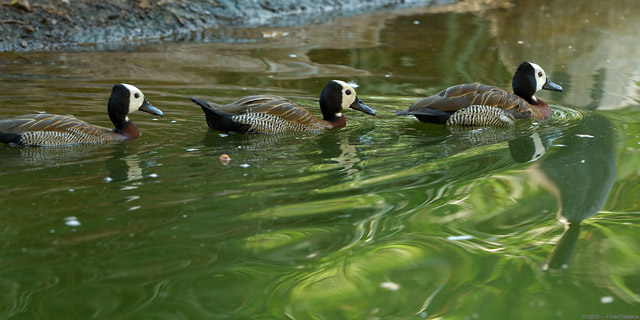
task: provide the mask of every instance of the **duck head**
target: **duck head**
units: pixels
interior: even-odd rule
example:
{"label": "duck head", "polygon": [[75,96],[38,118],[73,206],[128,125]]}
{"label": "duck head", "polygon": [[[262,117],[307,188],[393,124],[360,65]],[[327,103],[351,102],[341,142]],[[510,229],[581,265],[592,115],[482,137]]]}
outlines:
{"label": "duck head", "polygon": [[375,116],[376,112],[361,101],[353,87],[343,81],[337,80],[330,80],[325,86],[320,95],[320,105],[324,120],[329,121],[334,121],[342,117],[342,111],[351,108]]}
{"label": "duck head", "polygon": [[562,92],[563,88],[549,80],[545,72],[539,65],[525,61],[520,64],[514,74],[512,81],[513,92],[517,95],[524,99],[529,103],[534,105],[538,102],[534,94],[542,89]]}
{"label": "duck head", "polygon": [[113,86],[110,98],[108,104],[108,114],[115,127],[115,132],[120,132],[124,131],[130,121],[129,122],[128,114],[138,110],[144,111],[157,116],[163,116],[163,112],[151,105],[149,101],[145,98],[143,94],[139,89],[132,85],[122,83]]}

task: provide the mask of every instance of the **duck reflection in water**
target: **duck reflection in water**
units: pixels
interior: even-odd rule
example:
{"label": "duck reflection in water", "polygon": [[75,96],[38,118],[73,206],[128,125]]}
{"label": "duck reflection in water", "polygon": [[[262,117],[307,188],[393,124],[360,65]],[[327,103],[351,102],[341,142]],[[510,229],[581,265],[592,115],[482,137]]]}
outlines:
{"label": "duck reflection in water", "polygon": [[[528,169],[531,177],[552,194],[558,203],[557,219],[565,225],[565,231],[543,266],[544,270],[560,270],[568,267],[578,240],[581,222],[597,214],[605,205],[616,178],[616,162],[613,124],[606,117],[591,113],[574,126],[561,132],[554,130],[514,140],[509,143],[512,157],[516,162],[539,161]],[[542,157],[554,139],[559,139],[562,144],[556,144],[554,152]]]}
{"label": "duck reflection in water", "polygon": [[111,182],[133,182],[142,179],[144,176],[143,168],[144,164],[142,164],[138,155],[136,146],[128,146],[123,144],[116,146],[112,153],[110,158],[105,161],[105,167],[109,173],[109,175],[106,179]]}
{"label": "duck reflection in water", "polygon": [[85,161],[87,157],[90,157],[102,152],[107,149],[103,145],[99,144],[74,144],[76,145],[60,146],[52,148],[50,147],[34,147],[12,148],[7,148],[7,154],[11,155],[19,153],[19,157],[15,157],[17,161],[32,165],[47,166],[53,166],[58,165],[61,163],[70,163],[82,161]]}
{"label": "duck reflection in water", "polygon": [[[322,159],[336,163],[346,173],[353,178],[359,179],[361,169],[357,166],[362,160],[358,154],[357,145],[368,139],[367,135],[372,132],[368,131],[329,133],[322,135],[311,133],[285,132],[274,134],[257,134],[253,135],[223,134],[209,130],[204,136],[203,145],[208,148],[219,148],[222,140],[229,145],[228,153],[237,150],[253,152],[253,157],[244,161],[257,163],[269,161],[279,157],[288,158],[288,153],[295,149],[296,154],[300,155],[306,152],[320,152]],[[229,154],[233,159],[233,154]]]}

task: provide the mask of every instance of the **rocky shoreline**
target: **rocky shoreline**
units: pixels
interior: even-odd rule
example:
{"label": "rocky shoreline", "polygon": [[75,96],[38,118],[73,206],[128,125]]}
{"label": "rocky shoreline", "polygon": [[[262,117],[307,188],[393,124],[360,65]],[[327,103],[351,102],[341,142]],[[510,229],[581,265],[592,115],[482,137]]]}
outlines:
{"label": "rocky shoreline", "polygon": [[457,2],[453,0],[248,0],[110,0],[96,1],[84,0],[4,0],[0,5],[0,52],[15,51],[34,51],[100,49],[116,47],[124,43],[147,43],[156,41],[203,40],[225,40],[231,37],[229,29],[268,26],[274,27],[304,25],[323,22],[334,18],[354,16],[363,13],[384,10],[425,6],[440,6]]}

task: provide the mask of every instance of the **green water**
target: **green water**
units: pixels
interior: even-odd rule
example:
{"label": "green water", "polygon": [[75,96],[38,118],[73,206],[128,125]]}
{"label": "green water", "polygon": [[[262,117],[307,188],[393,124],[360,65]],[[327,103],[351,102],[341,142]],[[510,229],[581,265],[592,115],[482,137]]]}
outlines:
{"label": "green water", "polygon": [[[544,1],[480,13],[438,13],[425,9],[377,13],[305,27],[235,31],[248,40],[235,43],[181,43],[132,46],[108,52],[0,53],[0,118],[42,111],[73,115],[96,124],[110,126],[105,107],[111,85],[122,81],[138,86],[166,116],[158,119],[144,112],[131,115],[143,134],[139,139],[116,144],[59,148],[0,147],[0,319],[609,319],[640,315],[640,168],[640,46],[637,41],[640,9],[636,0],[611,7],[607,2],[586,2],[582,7],[558,1]],[[553,81],[564,86],[566,91],[537,94],[553,106],[553,120],[543,122],[520,120],[514,128],[451,129],[392,115],[415,101],[453,84],[477,81],[509,88],[513,69],[524,59],[540,64]],[[375,118],[352,110],[345,128],[319,134],[287,135],[225,135],[208,131],[202,111],[188,100],[189,95],[226,103],[244,95],[267,93],[285,96],[319,114],[316,97],[330,78],[357,83],[360,98],[379,112]],[[217,158],[226,153],[233,159],[225,166]]]}

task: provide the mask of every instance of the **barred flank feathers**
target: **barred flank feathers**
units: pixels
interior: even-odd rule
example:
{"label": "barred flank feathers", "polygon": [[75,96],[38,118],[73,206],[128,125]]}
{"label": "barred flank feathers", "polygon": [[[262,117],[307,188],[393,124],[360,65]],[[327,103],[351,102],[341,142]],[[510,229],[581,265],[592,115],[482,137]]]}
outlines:
{"label": "barred flank feathers", "polygon": [[68,128],[66,132],[46,131],[35,131],[25,132],[21,134],[21,144],[28,146],[53,146],[68,145],[78,143],[102,143],[111,142],[117,140],[111,135],[94,135],[86,133],[74,128]]}
{"label": "barred flank feathers", "polygon": [[445,124],[450,125],[460,125],[479,126],[483,125],[504,126],[510,126],[514,124],[515,118],[510,114],[499,108],[486,105],[472,105],[470,106],[459,110],[452,114]]}
{"label": "barred flank feathers", "polygon": [[246,114],[232,116],[232,120],[239,123],[251,125],[251,127],[248,132],[271,133],[276,133],[288,131],[296,131],[300,132],[309,131],[317,131],[329,128],[329,125],[321,122],[301,123],[288,121],[278,116],[266,113],[244,113]]}

